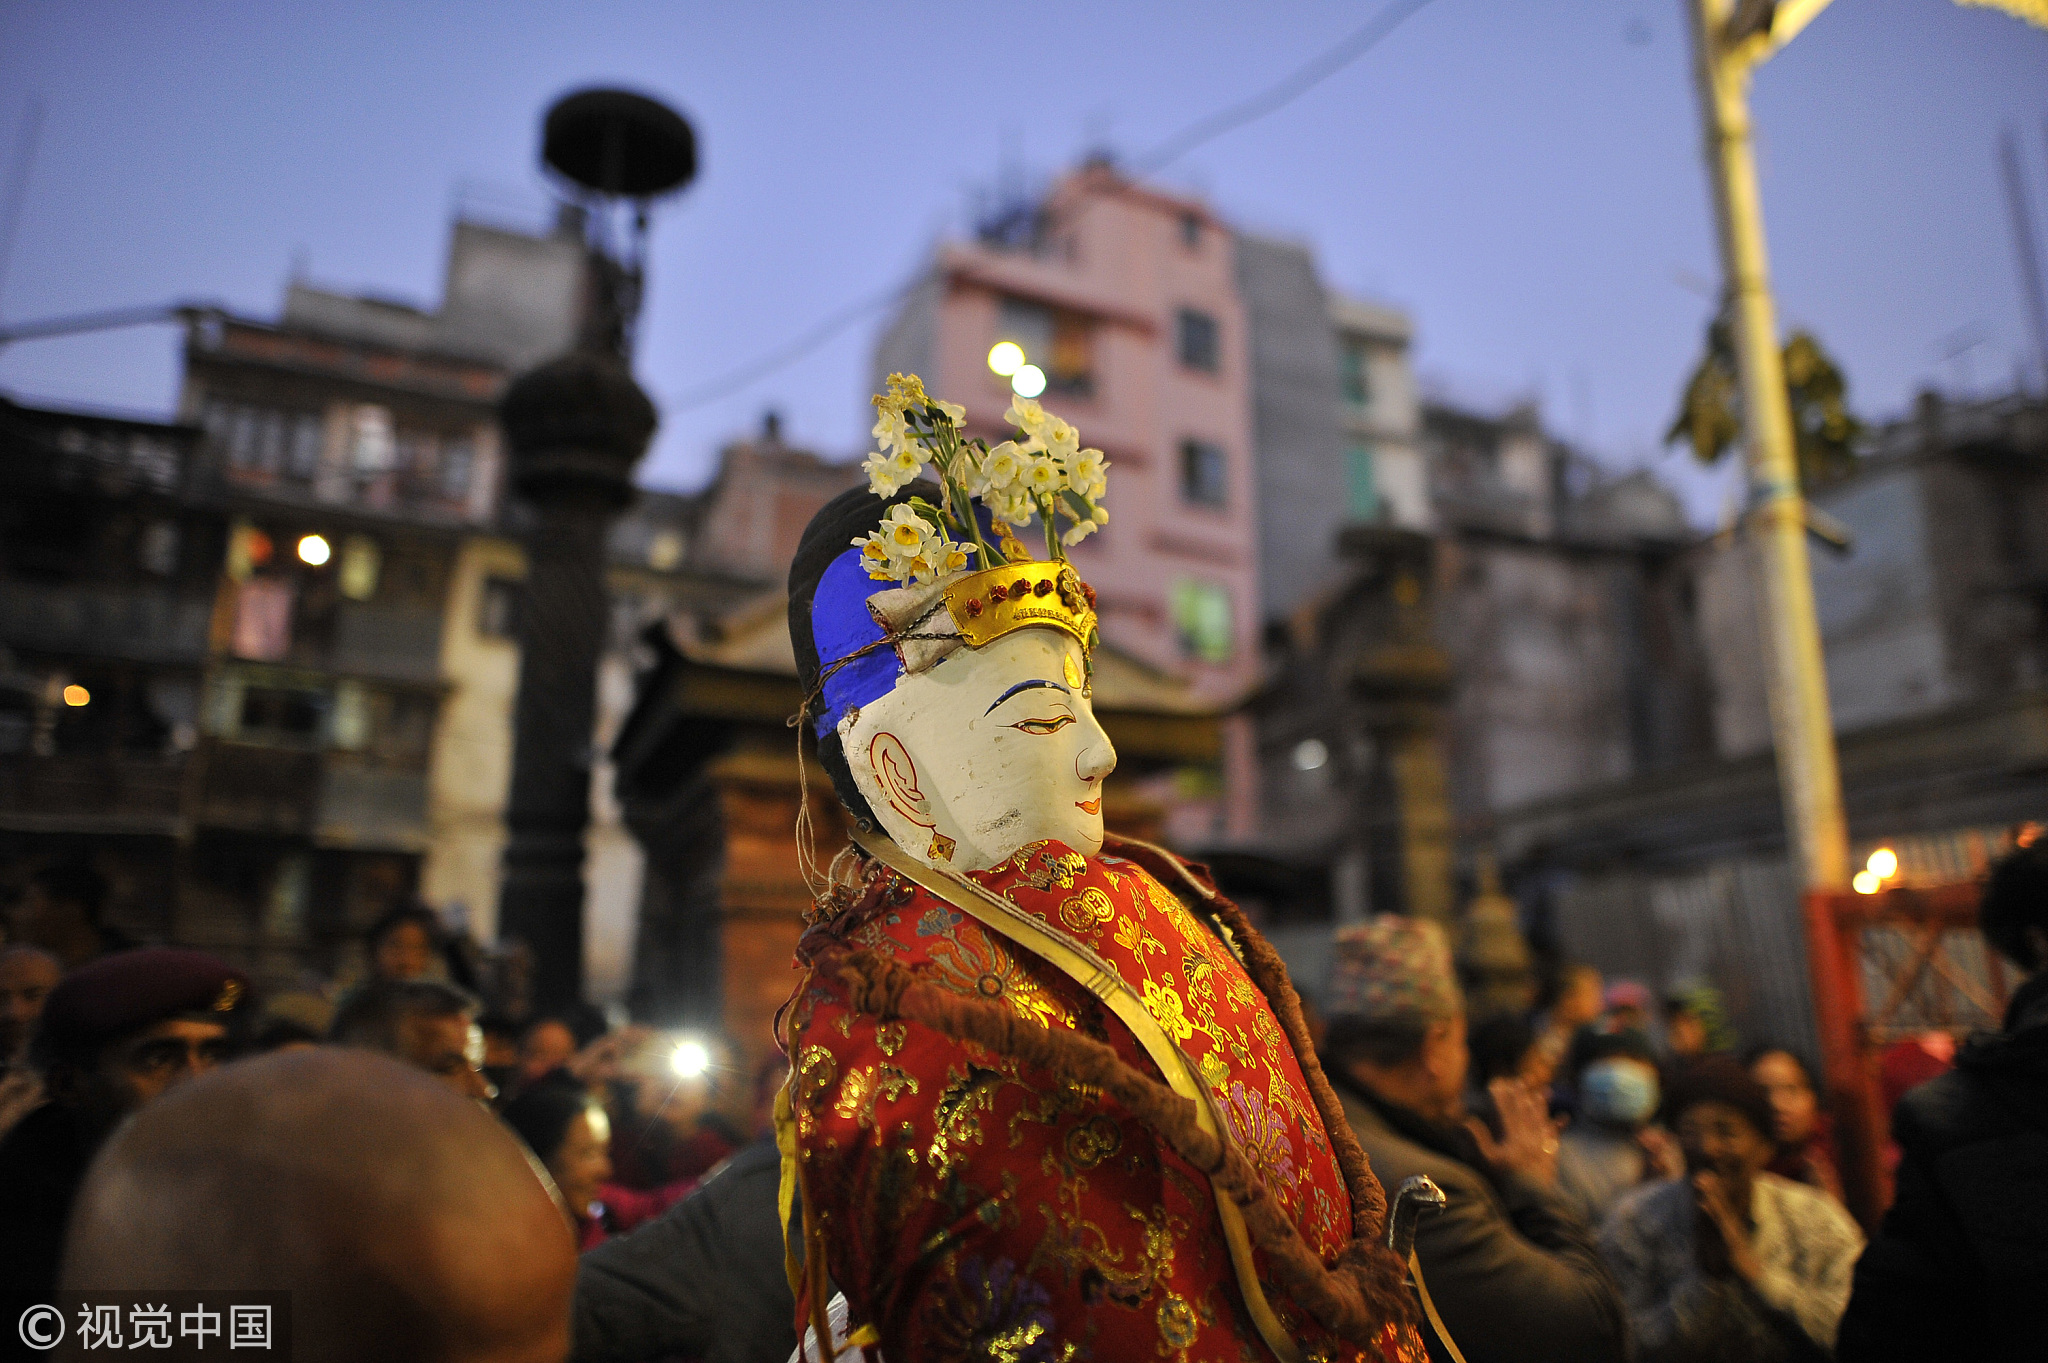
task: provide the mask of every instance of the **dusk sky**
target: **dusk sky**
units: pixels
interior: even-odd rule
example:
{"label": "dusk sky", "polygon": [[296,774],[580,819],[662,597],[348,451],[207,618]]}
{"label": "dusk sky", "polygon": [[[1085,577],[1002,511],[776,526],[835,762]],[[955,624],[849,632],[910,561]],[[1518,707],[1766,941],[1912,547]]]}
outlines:
{"label": "dusk sky", "polygon": [[[717,399],[684,408],[691,392],[909,274],[936,239],[965,231],[974,198],[1012,168],[1038,184],[1097,147],[1133,159],[1192,122],[1276,82],[1383,8],[1370,3],[1154,4],[199,4],[0,0],[0,210],[20,184],[19,226],[0,292],[0,320],[195,298],[274,318],[296,259],[314,284],[435,304],[451,214],[463,185],[538,224],[547,209],[535,162],[540,112],[570,87],[616,82],[662,97],[691,117],[703,148],[701,178],[657,217],[639,371],[664,418],[643,482],[677,489],[702,482],[720,444],[779,408],[789,438],[837,457],[864,451],[869,351],[881,314],[866,315],[803,359]],[[1659,444],[1719,286],[1686,36],[1678,0],[1434,0],[1372,51],[1283,110],[1202,146],[1156,178],[1204,195],[1236,225],[1312,243],[1328,284],[1411,311],[1418,369],[1435,389],[1485,407],[1537,396],[1552,428],[1617,468],[1647,464],[1682,485],[1696,520],[1715,518],[1723,483]],[[2001,125],[2019,128],[2038,237],[2048,231],[2048,33],[1948,0],[1840,0],[1759,75],[1755,92],[1766,218],[1783,323],[1815,329],[1849,374],[1852,404],[1867,419],[1899,414],[1923,385],[1988,393],[2033,361],[1996,155]],[[0,389],[22,399],[168,413],[179,374],[175,330],[155,327],[0,351]],[[42,132],[23,177],[23,127],[39,102]]]}

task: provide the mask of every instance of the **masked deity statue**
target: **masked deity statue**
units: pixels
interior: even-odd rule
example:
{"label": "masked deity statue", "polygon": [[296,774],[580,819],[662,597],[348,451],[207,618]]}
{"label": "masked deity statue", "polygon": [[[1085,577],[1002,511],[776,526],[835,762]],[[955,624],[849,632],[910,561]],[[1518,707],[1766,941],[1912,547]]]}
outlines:
{"label": "masked deity statue", "polygon": [[[848,1300],[850,1338],[894,1363],[965,1359],[1423,1359],[1399,1258],[1382,1244],[1386,1201],[1318,1064],[1280,959],[1197,864],[1104,831],[1103,788],[1117,757],[1091,706],[1096,601],[1062,551],[1102,522],[1107,465],[1063,421],[1020,399],[1006,415],[1019,435],[992,448],[961,435],[962,410],[926,396],[915,378],[891,377],[865,487],[838,497],[811,522],[790,575],[790,627],[818,753],[855,828],[855,847],[836,861],[797,952],[802,978],[780,1021],[793,1072],[777,1111],[787,1193],[800,1193],[807,1261],[792,1274],[804,1320],[822,1327],[828,1278]],[[1043,558],[1022,547],[1018,530],[1045,537]]]}

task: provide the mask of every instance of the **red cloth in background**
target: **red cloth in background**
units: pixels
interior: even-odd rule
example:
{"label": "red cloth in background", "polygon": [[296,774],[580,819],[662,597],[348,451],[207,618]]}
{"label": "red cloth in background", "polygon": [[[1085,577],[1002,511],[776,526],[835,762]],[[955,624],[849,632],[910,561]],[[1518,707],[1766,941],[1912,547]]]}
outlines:
{"label": "red cloth in background", "polygon": [[1907,1091],[1951,1069],[1955,1052],[1954,1039],[1945,1033],[1930,1033],[1893,1043],[1880,1053],[1880,1084],[1885,1111],[1889,1115]]}
{"label": "red cloth in background", "polygon": [[657,1217],[695,1190],[699,1180],[689,1178],[652,1191],[635,1190],[613,1183],[600,1184],[598,1201],[594,1206],[599,1215],[579,1213],[576,1218],[579,1253],[595,1248],[613,1235],[624,1234]]}
{"label": "red cloth in background", "polygon": [[1767,1167],[1768,1172],[1824,1191],[1841,1203],[1844,1199],[1839,1173],[1839,1161],[1830,1113],[1817,1112],[1815,1129],[1805,1142],[1793,1147],[1780,1147],[1778,1153]]}
{"label": "red cloth in background", "polygon": [[1888,1133],[1891,1117],[1904,1093],[1952,1069],[1955,1046],[1954,1038],[1943,1032],[1930,1032],[1889,1045],[1880,1054],[1880,1089],[1887,1125],[1884,1159],[1887,1171],[1895,1171],[1901,1157],[1900,1150]]}
{"label": "red cloth in background", "polygon": [[603,1221],[611,1234],[624,1234],[659,1216],[696,1189],[700,1180],[693,1177],[650,1190],[636,1190],[613,1182],[600,1185],[600,1202],[604,1209]]}
{"label": "red cloth in background", "polygon": [[667,1123],[634,1114],[629,1103],[613,1110],[610,1153],[618,1186],[641,1191],[655,1191],[678,1181],[698,1179],[737,1150],[738,1144],[707,1121],[688,1137],[679,1139]]}

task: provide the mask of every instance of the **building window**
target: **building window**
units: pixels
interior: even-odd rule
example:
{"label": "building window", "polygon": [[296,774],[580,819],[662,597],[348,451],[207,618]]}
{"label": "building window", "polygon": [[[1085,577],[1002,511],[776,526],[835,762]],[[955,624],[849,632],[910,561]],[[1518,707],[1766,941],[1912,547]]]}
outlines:
{"label": "building window", "polygon": [[343,596],[356,601],[369,601],[376,596],[382,569],[382,551],[377,541],[362,535],[352,535],[343,540],[337,583]]}
{"label": "building window", "polygon": [[305,689],[251,685],[242,690],[237,736],[245,741],[301,746],[318,742],[327,710],[327,698],[324,693]]}
{"label": "building window", "polygon": [[1345,400],[1353,406],[1364,407],[1371,402],[1371,392],[1368,348],[1362,341],[1347,339],[1342,345],[1342,387]]}
{"label": "building window", "polygon": [[1004,298],[1001,303],[995,341],[1011,341],[1024,351],[1026,362],[1039,367],[1046,374],[1048,393],[1084,397],[1092,395],[1092,322],[1084,315],[1016,298]]}
{"label": "building window", "polygon": [[1193,504],[1216,507],[1226,506],[1228,499],[1227,489],[1228,471],[1225,450],[1212,442],[1190,439],[1181,443],[1181,483],[1183,500]]}
{"label": "building window", "polygon": [[1184,246],[1190,249],[1200,248],[1202,236],[1202,221],[1200,215],[1193,212],[1186,212],[1181,215],[1179,224],[1181,240]]}
{"label": "building window", "polygon": [[300,481],[311,481],[318,472],[324,441],[324,423],[320,417],[310,414],[301,414],[294,420],[288,464],[288,471],[293,478]]}
{"label": "building window", "polygon": [[264,482],[275,481],[280,475],[307,482],[317,473],[324,436],[323,420],[318,415],[216,401],[208,404],[202,418],[211,445],[224,456],[229,470],[240,479]]}
{"label": "building window", "polygon": [[373,476],[392,471],[396,467],[398,451],[390,412],[386,407],[370,404],[357,406],[353,415],[350,445],[350,462],[358,475]]}
{"label": "building window", "polygon": [[478,629],[483,636],[509,640],[518,638],[521,585],[517,580],[491,576],[484,582],[480,605]]}
{"label": "building window", "polygon": [[442,446],[439,475],[440,489],[443,496],[452,501],[467,500],[470,490],[475,458],[474,444],[467,439],[453,438]]}
{"label": "building window", "polygon": [[1354,521],[1371,521],[1381,518],[1382,502],[1377,485],[1375,471],[1375,453],[1372,446],[1361,442],[1352,444],[1347,451],[1347,476],[1349,517]]}
{"label": "building window", "polygon": [[1180,363],[1187,368],[1214,373],[1219,367],[1219,339],[1217,321],[1210,315],[1195,309],[1183,308],[1178,313],[1178,350]]}
{"label": "building window", "polygon": [[159,576],[169,576],[176,572],[178,563],[180,540],[179,526],[175,521],[159,520],[148,524],[139,537],[136,546],[138,563],[146,571]]}
{"label": "building window", "polygon": [[1175,582],[1172,591],[1172,615],[1181,650],[1185,656],[1212,663],[1228,663],[1232,654],[1232,616],[1230,595],[1226,587],[1188,577]]}

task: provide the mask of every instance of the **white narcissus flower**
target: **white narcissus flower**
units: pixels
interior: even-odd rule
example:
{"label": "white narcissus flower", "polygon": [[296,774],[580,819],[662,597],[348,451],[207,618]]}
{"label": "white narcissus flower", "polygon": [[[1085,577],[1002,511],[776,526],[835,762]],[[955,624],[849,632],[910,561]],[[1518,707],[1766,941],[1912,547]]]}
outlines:
{"label": "white narcissus flower", "polygon": [[1079,437],[1077,429],[1061,418],[1048,414],[1045,421],[1043,436],[1047,450],[1055,458],[1064,461],[1072,459],[1079,450]]}
{"label": "white narcissus flower", "polygon": [[882,498],[892,497],[900,488],[913,480],[923,471],[925,464],[925,451],[922,445],[912,442],[894,449],[871,452],[862,468],[868,474],[870,490]]}
{"label": "white narcissus flower", "polygon": [[899,479],[892,465],[892,456],[879,452],[872,453],[863,464],[863,471],[867,474],[869,489],[876,496],[885,499],[893,496],[905,480]]}
{"label": "white narcissus flower", "polygon": [[1015,396],[1003,417],[1005,422],[1035,437],[1041,436],[1048,416],[1036,400]]}
{"label": "white narcissus flower", "polygon": [[1020,482],[1009,487],[991,492],[983,497],[983,502],[993,518],[1013,527],[1023,527],[1029,523],[1036,508],[1029,492]]}
{"label": "white narcissus flower", "polygon": [[1066,461],[1067,484],[1076,491],[1092,499],[1098,499],[1106,495],[1106,474],[1110,466],[1099,449],[1080,449]]}
{"label": "white narcissus flower", "polygon": [[888,543],[885,531],[878,530],[866,536],[856,537],[850,542],[861,549],[861,564],[871,579],[902,582],[908,579],[911,569],[908,565],[910,561],[893,556],[888,551]]}
{"label": "white narcissus flower", "polygon": [[901,412],[884,409],[878,412],[878,418],[871,430],[871,435],[886,450],[899,450],[912,438],[908,424]]}
{"label": "white narcissus flower", "polygon": [[1064,481],[1063,472],[1058,463],[1050,457],[1040,456],[1031,460],[1023,475],[1022,484],[1035,496],[1050,496],[1060,491]]}
{"label": "white narcissus flower", "polygon": [[932,534],[930,526],[910,505],[898,505],[891,508],[880,528],[884,549],[890,558],[901,562],[917,558],[924,553],[927,538]]}
{"label": "white narcissus flower", "polygon": [[873,580],[894,580],[893,566],[881,544],[878,531],[865,536],[855,537],[851,542],[860,548],[862,566]]}
{"label": "white narcissus flower", "polygon": [[1027,456],[1014,441],[1006,441],[990,449],[980,465],[980,486],[977,491],[984,492],[1009,488],[1022,475]]}
{"label": "white narcissus flower", "polygon": [[1069,547],[1076,545],[1099,528],[1094,520],[1084,520],[1075,524],[1061,536],[1062,542]]}
{"label": "white narcissus flower", "polygon": [[930,404],[943,412],[956,428],[964,425],[966,410],[964,405],[950,402],[941,399],[933,398]]}

